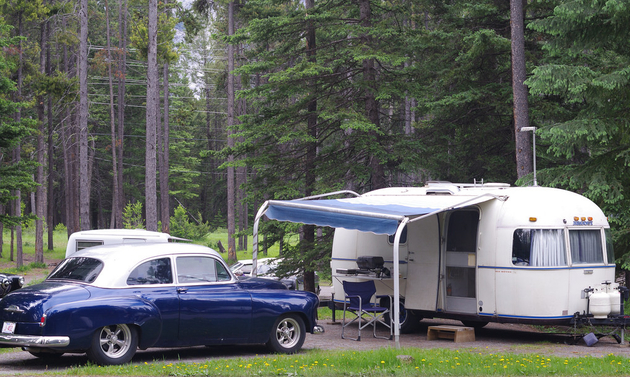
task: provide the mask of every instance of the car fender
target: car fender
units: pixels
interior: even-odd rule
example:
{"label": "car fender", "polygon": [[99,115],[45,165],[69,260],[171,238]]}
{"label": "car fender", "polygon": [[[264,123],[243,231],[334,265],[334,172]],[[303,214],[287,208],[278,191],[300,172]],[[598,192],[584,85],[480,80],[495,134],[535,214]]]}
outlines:
{"label": "car fender", "polygon": [[158,340],[162,332],[162,321],[160,311],[150,302],[138,297],[111,297],[106,297],[61,304],[52,307],[45,313],[46,319],[43,333],[51,335],[68,335],[70,339],[70,348],[84,350],[89,348],[92,337],[96,330],[107,325],[122,324],[133,324],[139,327],[140,339],[139,348],[144,349],[149,347]]}
{"label": "car fender", "polygon": [[254,332],[252,335],[254,342],[266,342],[268,339],[269,331],[279,316],[285,314],[293,313],[299,315],[305,322],[306,331],[312,333],[316,324],[316,315],[319,304],[319,300],[317,296],[310,292],[281,290],[283,291],[265,290],[252,291],[253,315],[253,326]]}

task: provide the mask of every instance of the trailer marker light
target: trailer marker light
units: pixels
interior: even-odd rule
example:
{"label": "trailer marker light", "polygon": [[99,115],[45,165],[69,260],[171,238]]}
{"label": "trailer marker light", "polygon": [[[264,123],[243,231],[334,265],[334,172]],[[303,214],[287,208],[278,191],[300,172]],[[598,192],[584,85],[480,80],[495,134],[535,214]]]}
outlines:
{"label": "trailer marker light", "polygon": [[592,217],[588,217],[588,221],[593,221],[593,218]]}
{"label": "trailer marker light", "polygon": [[574,219],[574,221],[579,221],[579,217],[575,216]]}
{"label": "trailer marker light", "polygon": [[581,219],[582,221],[586,221],[586,217],[582,217]]}
{"label": "trailer marker light", "polygon": [[536,222],[537,220],[537,218],[535,217],[529,217],[529,221],[532,222]]}

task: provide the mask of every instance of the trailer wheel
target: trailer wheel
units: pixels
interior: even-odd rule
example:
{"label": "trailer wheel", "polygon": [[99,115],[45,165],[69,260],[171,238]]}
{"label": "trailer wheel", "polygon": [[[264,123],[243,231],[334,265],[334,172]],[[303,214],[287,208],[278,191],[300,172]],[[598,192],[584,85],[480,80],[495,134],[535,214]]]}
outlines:
{"label": "trailer wheel", "polygon": [[[400,333],[406,334],[408,333],[412,333],[418,330],[419,326],[419,321],[423,318],[415,314],[415,312],[404,307],[404,303],[401,299],[399,306],[399,319]],[[390,302],[389,298],[385,297],[380,299],[380,306],[390,307]],[[385,319],[388,323],[390,320],[389,313],[385,313]]]}

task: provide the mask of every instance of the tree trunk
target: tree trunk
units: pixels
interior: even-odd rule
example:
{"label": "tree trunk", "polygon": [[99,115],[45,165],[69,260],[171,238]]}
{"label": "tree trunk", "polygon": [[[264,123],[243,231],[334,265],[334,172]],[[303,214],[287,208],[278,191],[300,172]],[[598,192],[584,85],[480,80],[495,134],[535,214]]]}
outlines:
{"label": "tree trunk", "polygon": [[[62,131],[62,138],[64,177],[64,181],[65,217],[65,222],[68,236],[78,229],[75,225],[74,210],[74,197],[73,164],[71,160],[75,158],[71,149],[74,143],[71,140],[74,134],[71,129],[74,123],[70,120],[70,111],[66,108],[63,118]],[[69,60],[68,55],[68,46],[63,43],[63,48],[62,55],[64,71],[67,76],[71,77]],[[67,21],[65,16],[62,21],[62,28],[65,30],[67,26]]]}
{"label": "tree trunk", "polygon": [[119,207],[116,212],[116,222],[122,229],[122,224],[123,220],[122,215],[125,204],[125,200],[123,188],[123,148],[124,132],[125,112],[126,74],[127,29],[127,0],[119,0],[119,57],[118,92],[118,135],[120,139],[117,141],[118,167],[117,171],[118,175],[118,198],[117,202]]}
{"label": "tree trunk", "polygon": [[110,117],[111,147],[112,159],[112,207],[110,221],[110,228],[122,228],[122,224],[117,223],[116,213],[119,207],[118,204],[118,190],[117,155],[116,141],[117,141],[116,133],[115,114],[113,84],[111,47],[110,28],[110,21],[109,17],[110,11],[108,0],[105,0],[106,27],[107,59],[109,92],[110,102],[109,100]]}
{"label": "tree trunk", "polygon": [[157,176],[156,171],[157,115],[158,97],[159,91],[157,59],[157,0],[149,0],[148,35],[148,57],[147,80],[146,121],[146,134],[145,191],[146,229],[152,231],[157,231]]}
{"label": "tree trunk", "polygon": [[[35,212],[36,216],[35,223],[35,261],[43,263],[43,231],[45,188],[44,176],[45,154],[44,136],[46,132],[44,97],[40,94],[37,98],[37,110],[39,126],[39,132],[37,136],[37,159],[38,165],[36,169],[36,179],[35,181],[38,185],[35,191],[36,202],[35,207]],[[47,22],[40,23],[40,53],[39,70],[40,74],[45,75],[46,71],[46,50]]]}
{"label": "tree trunk", "polygon": [[[238,209],[239,239],[238,237],[239,246],[238,250],[242,251],[247,249],[246,231],[247,227],[247,218],[248,214],[247,210],[246,195],[244,187],[246,183],[247,179],[246,175],[247,169],[245,166],[239,166],[236,171],[236,186]],[[235,119],[235,123],[238,122],[237,117],[246,113],[246,99],[239,99],[238,102],[239,105]],[[242,90],[240,76],[236,77],[236,90]],[[245,141],[242,137],[238,141]]]}
{"label": "tree trunk", "polygon": [[88,173],[89,168],[88,163],[88,95],[87,80],[88,58],[88,0],[81,0],[79,13],[80,31],[79,54],[78,53],[79,63],[79,117],[78,121],[79,133],[80,197],[80,224],[81,230],[88,230],[91,228],[90,217],[90,195],[89,184],[90,177]]}
{"label": "tree trunk", "polygon": [[533,161],[531,149],[532,148],[531,141],[532,137],[529,132],[520,132],[522,127],[527,127],[529,123],[528,110],[527,88],[524,83],[526,75],[524,35],[524,23],[523,0],[511,0],[511,33],[512,67],[513,102],[517,173],[519,179],[533,172]]}
{"label": "tree trunk", "polygon": [[[23,266],[22,228],[21,223],[14,227],[15,228],[16,260],[16,267],[19,268]],[[19,55],[17,84],[17,99],[22,102],[23,72],[23,43],[21,38],[19,42]],[[15,194],[16,198],[14,202],[14,213],[16,217],[20,217],[22,215],[21,206],[21,190],[16,190]],[[21,159],[21,145],[19,142],[14,151],[14,159],[17,164]],[[21,12],[18,17],[18,35],[22,37],[24,32]],[[21,118],[21,108],[18,108],[15,121],[20,122]],[[13,249],[11,252],[11,260],[13,260]]]}
{"label": "tree trunk", "polygon": [[[52,95],[48,93],[47,100],[47,136],[48,162],[47,197],[47,214],[46,218],[47,228],[47,249],[52,251],[54,248],[54,242],[53,238],[54,232],[54,197],[53,193],[54,183],[58,178],[53,175],[54,171],[53,124],[52,104]],[[46,63],[46,71],[48,77],[52,77],[52,65],[50,61],[51,51],[50,43],[48,43],[46,47],[47,54]],[[47,27],[48,41],[51,40],[50,36],[52,32],[51,27]]]}
{"label": "tree trunk", "polygon": [[[376,81],[376,71],[374,65],[374,59],[365,59],[363,62],[363,80],[368,86],[365,90],[365,109],[367,117],[374,125],[378,129],[380,126],[380,121],[378,103],[376,98],[374,89],[370,87]],[[369,163],[372,171],[371,182],[372,190],[386,187],[385,173],[380,158],[373,154],[371,154]],[[360,0],[359,6],[361,25],[367,29],[371,28],[371,5],[370,0]],[[361,36],[361,40],[364,45],[370,45],[372,38],[369,34],[365,34]],[[373,142],[378,143],[380,137],[374,132],[370,132],[373,137]]]}
{"label": "tree trunk", "polygon": [[170,211],[169,188],[169,148],[170,144],[169,135],[169,67],[168,63],[165,63],[163,69],[164,103],[164,115],[162,132],[161,137],[162,143],[161,150],[160,167],[161,219],[161,231],[165,233],[170,233]]}
{"label": "tree trunk", "polygon": [[[228,243],[228,262],[237,261],[236,250],[236,245],[234,237],[235,233],[235,190],[234,169],[233,165],[234,157],[231,153],[228,157],[227,178],[227,201]],[[233,148],[235,143],[231,136],[233,132],[232,128],[234,124],[234,78],[233,74],[234,66],[234,46],[228,43],[228,71],[227,94],[228,98],[227,131],[227,144],[228,148]],[[234,10],[234,0],[228,4],[228,35],[233,35],[235,31]]]}
{"label": "tree trunk", "polygon": [[[315,187],[316,177],[314,173],[317,155],[317,145],[316,141],[312,141],[307,145],[306,158],[304,166],[305,172],[305,196],[309,196],[313,194]],[[317,140],[317,124],[318,120],[316,94],[317,90],[314,80],[311,84],[311,94],[314,98],[308,102],[308,107],[307,130],[310,139]],[[316,62],[316,38],[315,27],[312,21],[307,22],[306,38],[307,48],[306,52],[307,58],[310,62]],[[311,260],[305,260],[304,273],[304,291],[316,292],[315,281],[315,275],[313,269],[310,265]],[[315,239],[315,226],[306,224],[303,228],[304,239],[303,248],[302,252],[305,254],[314,247]],[[314,7],[314,0],[306,0],[305,7],[307,12]]]}

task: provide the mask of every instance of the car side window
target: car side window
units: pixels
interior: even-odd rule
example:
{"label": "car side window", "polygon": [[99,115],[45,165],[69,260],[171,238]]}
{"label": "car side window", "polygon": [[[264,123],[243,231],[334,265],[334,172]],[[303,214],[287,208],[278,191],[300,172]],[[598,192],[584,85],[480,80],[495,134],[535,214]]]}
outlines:
{"label": "car side window", "polygon": [[186,257],[178,257],[176,262],[177,266],[177,270],[178,282],[183,283],[208,282],[227,281],[231,280],[231,276],[227,271],[224,265],[215,259],[208,257],[188,256]]}
{"label": "car side window", "polygon": [[128,285],[162,284],[169,284],[173,283],[172,271],[170,258],[162,258],[158,259],[152,260],[143,263],[136,267],[130,274],[127,280]]}

